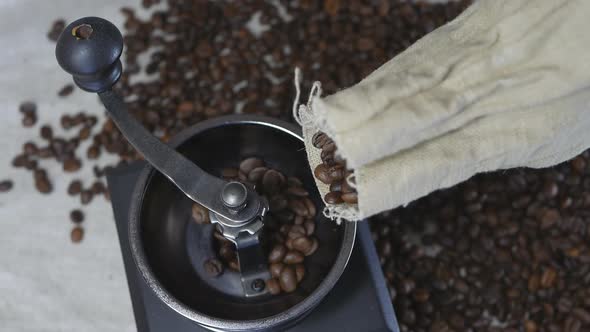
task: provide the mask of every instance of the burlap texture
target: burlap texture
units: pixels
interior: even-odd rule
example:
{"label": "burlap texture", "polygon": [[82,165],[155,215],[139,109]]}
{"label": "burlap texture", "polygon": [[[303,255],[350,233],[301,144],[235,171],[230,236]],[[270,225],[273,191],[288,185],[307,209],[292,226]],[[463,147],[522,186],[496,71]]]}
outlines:
{"label": "burlap texture", "polygon": [[[359,203],[358,207],[328,207],[329,217],[357,220],[410,202],[435,190],[455,185],[480,172],[517,167],[547,167],[571,158],[590,146],[590,0],[479,0],[453,21],[429,34],[356,85],[325,98],[313,93],[310,102],[298,109],[298,117],[303,127],[310,164],[313,170],[319,162],[318,150],[311,145],[311,136],[318,129],[327,133],[336,143],[340,153],[355,170]],[[318,189],[324,195],[327,187],[318,182]]]}

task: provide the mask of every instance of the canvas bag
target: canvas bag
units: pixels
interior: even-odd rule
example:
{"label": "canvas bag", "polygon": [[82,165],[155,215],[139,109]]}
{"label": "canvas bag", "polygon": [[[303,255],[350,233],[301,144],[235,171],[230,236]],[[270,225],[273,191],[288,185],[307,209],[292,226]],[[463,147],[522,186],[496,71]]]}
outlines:
{"label": "canvas bag", "polygon": [[[354,86],[327,97],[322,97],[319,82],[314,84],[307,104],[298,106],[300,73],[296,70],[297,96],[293,115],[302,126],[310,166],[312,170],[321,162],[320,151],[311,144],[312,135],[319,130],[325,132],[335,141],[339,153],[353,170],[358,194],[358,205],[328,205],[323,213],[332,219],[356,221],[389,209],[404,205],[433,191],[460,183],[477,173],[524,166],[535,168],[547,167],[569,159],[590,147],[590,0],[479,0],[454,20],[427,35]],[[328,193],[328,186],[316,180],[320,195]]]}

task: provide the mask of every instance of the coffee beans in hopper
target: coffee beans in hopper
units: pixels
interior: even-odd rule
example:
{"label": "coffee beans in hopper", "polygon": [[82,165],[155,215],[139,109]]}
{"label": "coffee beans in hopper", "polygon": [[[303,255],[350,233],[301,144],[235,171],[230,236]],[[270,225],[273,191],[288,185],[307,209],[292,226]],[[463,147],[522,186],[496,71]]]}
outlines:
{"label": "coffee beans in hopper", "polygon": [[[303,280],[306,273],[305,258],[314,254],[319,246],[319,240],[314,236],[315,228],[315,218],[317,211],[301,181],[294,177],[287,177],[279,171],[268,167],[262,159],[253,157],[244,159],[237,168],[226,168],[221,170],[220,175],[226,180],[239,181],[252,188],[269,200],[270,211],[265,220],[265,231],[262,242],[270,242],[267,255],[267,261],[272,278],[266,281],[266,286],[271,294],[290,293],[295,291],[299,283]],[[213,234],[218,254],[218,259],[229,269],[233,271],[239,271],[237,256],[234,244],[222,236],[216,229]],[[193,221],[199,224],[210,223],[208,210],[197,203],[193,203],[191,213]],[[205,262],[205,270],[210,269],[210,263]]]}

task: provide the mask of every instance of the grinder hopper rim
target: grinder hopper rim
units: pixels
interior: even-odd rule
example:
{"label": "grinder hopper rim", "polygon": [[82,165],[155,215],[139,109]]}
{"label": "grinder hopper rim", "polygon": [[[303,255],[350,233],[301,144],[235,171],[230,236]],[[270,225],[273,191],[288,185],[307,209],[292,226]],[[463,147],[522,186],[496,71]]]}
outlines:
{"label": "grinder hopper rim", "polygon": [[[284,311],[268,317],[249,320],[234,320],[215,317],[199,312],[185,304],[172,295],[157,278],[148,261],[142,241],[141,230],[141,215],[143,202],[152,176],[156,173],[155,169],[148,165],[143,170],[134,189],[129,219],[129,234],[132,256],[143,278],[161,301],[178,313],[202,326],[215,330],[244,331],[258,331],[289,325],[302,318],[318,305],[334,286],[343,272],[351,255],[356,233],[356,223],[343,223],[342,241],[340,249],[330,270],[317,287],[305,299]],[[290,136],[302,142],[301,130],[298,126],[273,118],[255,115],[230,115],[204,121],[186,129],[173,138],[169,145],[176,149],[184,142],[209,129],[238,124],[264,126]]]}

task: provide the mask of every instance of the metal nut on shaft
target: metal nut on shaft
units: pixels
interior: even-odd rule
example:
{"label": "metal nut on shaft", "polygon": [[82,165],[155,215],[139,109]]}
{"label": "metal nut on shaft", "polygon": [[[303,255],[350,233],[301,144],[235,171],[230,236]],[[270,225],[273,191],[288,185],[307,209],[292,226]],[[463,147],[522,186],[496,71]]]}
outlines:
{"label": "metal nut on shaft", "polygon": [[242,183],[238,182],[229,182],[224,186],[221,194],[221,198],[225,206],[230,209],[234,211],[238,211],[244,207],[246,203],[248,195],[247,188]]}

